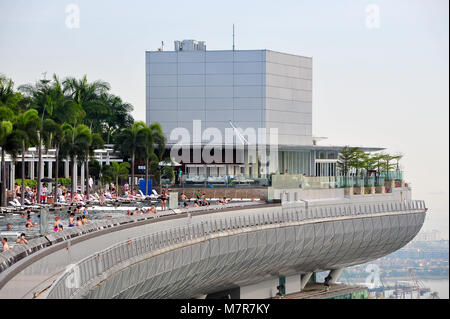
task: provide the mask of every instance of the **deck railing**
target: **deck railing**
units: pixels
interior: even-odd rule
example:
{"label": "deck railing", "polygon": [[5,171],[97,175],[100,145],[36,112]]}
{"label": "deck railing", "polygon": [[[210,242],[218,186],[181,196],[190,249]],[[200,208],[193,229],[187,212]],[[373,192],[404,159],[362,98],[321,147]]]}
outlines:
{"label": "deck railing", "polygon": [[64,229],[62,232],[52,232],[44,236],[29,240],[28,244],[14,244],[12,248],[5,252],[0,252],[0,274],[13,265],[23,259],[43,249],[61,242],[90,233],[104,230],[104,229],[116,227],[127,224],[147,220],[151,220],[166,216],[172,215],[179,213],[187,212],[192,213],[206,211],[219,211],[223,209],[236,208],[244,208],[250,206],[260,205],[262,203],[246,202],[240,202],[224,205],[217,205],[206,207],[199,207],[195,208],[159,211],[158,214],[146,214],[134,216],[126,216],[115,218],[108,220],[92,221],[83,226]]}
{"label": "deck railing", "polygon": [[188,244],[193,241],[206,240],[211,236],[226,232],[244,232],[251,228],[274,225],[280,225],[317,219],[376,214],[395,212],[425,211],[425,201],[410,201],[408,202],[396,202],[374,203],[329,206],[305,207],[305,203],[293,202],[283,204],[281,212],[263,213],[257,213],[250,215],[237,216],[193,223],[131,239],[108,248],[86,258],[74,265],[60,276],[53,284],[47,294],[47,298],[65,299],[77,296],[79,291],[102,278],[106,271],[113,269],[118,270],[132,259],[147,254],[151,256],[176,247],[180,244]]}

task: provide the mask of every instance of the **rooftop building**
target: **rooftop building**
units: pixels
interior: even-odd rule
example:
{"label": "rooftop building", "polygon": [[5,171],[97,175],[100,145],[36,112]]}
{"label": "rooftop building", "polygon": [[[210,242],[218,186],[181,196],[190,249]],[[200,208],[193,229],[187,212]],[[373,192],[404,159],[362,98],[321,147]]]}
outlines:
{"label": "rooftop building", "polygon": [[[175,152],[171,153],[171,157],[177,162],[183,164],[182,170],[192,176],[216,177],[241,175],[250,178],[263,178],[276,173],[303,174],[311,176],[337,176],[336,163],[338,153],[343,146],[320,146],[317,142],[325,138],[312,137],[312,74],[313,62],[312,58],[267,50],[221,50],[207,51],[205,42],[192,40],[175,41],[174,51],[146,51],[146,124],[157,122],[161,124],[168,141],[168,147],[173,149],[173,145],[188,145],[189,156],[182,156]],[[222,154],[224,146],[232,144],[232,160],[227,161],[221,156],[216,156],[209,162],[195,155],[195,146],[204,150],[207,144],[218,146],[213,152]],[[255,146],[266,146],[271,149],[255,152],[251,148]],[[381,148],[364,148],[369,151],[381,150]],[[211,139],[212,135],[219,138]]]}

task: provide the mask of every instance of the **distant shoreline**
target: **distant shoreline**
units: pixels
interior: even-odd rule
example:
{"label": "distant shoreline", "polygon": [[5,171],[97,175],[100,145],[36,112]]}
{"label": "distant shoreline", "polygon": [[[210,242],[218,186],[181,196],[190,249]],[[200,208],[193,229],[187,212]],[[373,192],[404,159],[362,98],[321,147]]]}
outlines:
{"label": "distant shoreline", "polygon": [[[384,277],[380,279],[383,281],[409,281],[412,279],[409,277]],[[439,280],[444,279],[449,280],[449,277],[441,276],[427,276],[423,277],[419,277],[419,280]],[[362,278],[346,278],[346,280],[350,281],[354,281],[359,282],[359,280],[364,280],[365,278],[366,277]]]}

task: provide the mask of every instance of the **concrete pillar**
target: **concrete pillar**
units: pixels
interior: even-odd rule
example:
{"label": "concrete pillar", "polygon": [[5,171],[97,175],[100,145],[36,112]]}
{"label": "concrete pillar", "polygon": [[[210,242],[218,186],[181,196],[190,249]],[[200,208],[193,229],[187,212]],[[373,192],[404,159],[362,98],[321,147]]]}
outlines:
{"label": "concrete pillar", "polygon": [[335,284],[342,273],[343,272],[343,268],[338,268],[340,269],[336,269],[330,270],[330,271],[329,275],[325,278],[325,283],[324,281],[325,286],[328,286],[330,284]]}
{"label": "concrete pillar", "polygon": [[70,168],[69,170],[70,161],[69,159],[68,156],[64,162],[64,172],[65,178],[69,178],[69,176]]}
{"label": "concrete pillar", "polygon": [[309,272],[305,274],[303,274],[301,275],[300,282],[300,291],[302,291],[303,290],[310,279],[313,273],[314,272]]}
{"label": "concrete pillar", "polygon": [[76,158],[74,161],[75,163],[73,167],[73,173],[74,185],[74,189],[71,191],[74,193],[76,193],[77,189],[77,168],[78,166]]}
{"label": "concrete pillar", "polygon": [[85,189],[85,162],[83,161],[81,165],[80,184],[81,182],[81,192],[84,193]]}
{"label": "concrete pillar", "polygon": [[29,176],[31,180],[32,178],[32,181],[35,177],[35,172],[34,163],[35,163],[32,158],[29,163]]}
{"label": "concrete pillar", "polygon": [[41,176],[39,176],[38,181],[39,183],[41,179],[45,177],[44,176],[45,163],[44,159],[42,159],[41,164]]}
{"label": "concrete pillar", "polygon": [[[50,160],[48,163],[48,178],[52,178],[52,168],[53,164]],[[48,186],[48,191],[51,192],[52,190],[52,185],[53,187],[52,183],[49,183]]]}
{"label": "concrete pillar", "polygon": [[249,157],[248,147],[245,147],[244,150],[244,175],[247,176],[249,175],[249,162],[248,155]]}
{"label": "concrete pillar", "polygon": [[315,162],[316,158],[316,151],[314,150],[312,150],[310,154],[311,154],[311,163],[310,172],[309,176],[316,176]]}
{"label": "concrete pillar", "polygon": [[252,177],[254,178],[258,178],[260,177],[259,170],[260,172],[260,168],[258,158],[258,153],[257,151],[255,152],[256,156],[255,163],[253,165]]}
{"label": "concrete pillar", "polygon": [[13,190],[14,190],[15,184],[14,186],[15,182],[15,167],[14,162],[11,161],[10,183],[10,189]]}

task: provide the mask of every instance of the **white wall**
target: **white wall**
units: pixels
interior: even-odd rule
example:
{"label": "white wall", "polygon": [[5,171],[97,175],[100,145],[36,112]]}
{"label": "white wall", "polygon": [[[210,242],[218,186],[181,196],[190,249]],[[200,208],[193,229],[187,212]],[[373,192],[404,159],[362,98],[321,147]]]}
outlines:
{"label": "white wall", "polygon": [[161,122],[165,135],[169,136],[171,130],[176,127],[186,127],[192,135],[192,120],[202,120],[202,129],[213,127],[219,128],[224,135],[224,128],[231,128],[229,121],[233,122],[235,126],[245,129],[249,127],[257,128],[264,127],[265,61],[265,50],[252,50],[250,51],[234,51],[146,52],[147,123],[154,122]]}
{"label": "white wall", "polygon": [[279,136],[279,144],[296,145],[312,145],[312,59],[310,58],[270,51],[266,51],[266,116],[266,124],[268,128],[277,128]]}
{"label": "white wall", "polygon": [[209,127],[219,128],[224,135],[224,128],[231,128],[229,121],[245,130],[247,128],[277,128],[279,136],[278,144],[312,145],[312,59],[265,50],[257,50],[227,51],[180,51],[146,52],[146,102],[147,108],[146,123],[160,122],[167,137],[175,127],[186,127],[192,135],[192,120],[202,120],[202,129]]}

